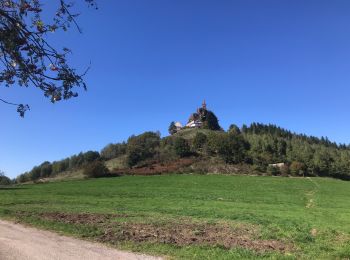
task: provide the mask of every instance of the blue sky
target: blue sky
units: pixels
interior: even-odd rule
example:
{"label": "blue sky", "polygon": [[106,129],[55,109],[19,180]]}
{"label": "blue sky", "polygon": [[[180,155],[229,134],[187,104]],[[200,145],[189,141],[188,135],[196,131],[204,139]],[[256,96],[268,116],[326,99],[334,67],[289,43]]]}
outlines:
{"label": "blue sky", "polygon": [[185,123],[190,113],[206,98],[209,109],[214,111],[225,129],[232,123],[239,125],[255,122],[273,123],[297,132],[328,137],[336,142],[350,143],[349,97],[350,98],[350,2],[346,0],[313,1],[223,0],[218,1],[194,0],[122,0],[118,1],[100,1],[98,11],[87,9],[81,2],[76,6],[82,13],[78,20],[83,30],[83,35],[75,31],[53,34],[51,38],[57,46],[67,46],[72,49],[71,64],[82,71],[91,63],[91,68],[86,78],[89,88],[87,92],[82,92],[78,98],[52,105],[37,89],[14,86],[8,90],[0,86],[0,97],[16,102],[29,103],[32,109],[24,119],[18,117],[14,108],[0,103],[1,126],[0,131],[0,168],[8,175],[13,177],[46,160],[51,161],[61,159],[81,151],[100,150],[108,143],[122,141],[132,134],[137,134],[148,130],[159,131],[165,136],[170,121],[177,120]]}

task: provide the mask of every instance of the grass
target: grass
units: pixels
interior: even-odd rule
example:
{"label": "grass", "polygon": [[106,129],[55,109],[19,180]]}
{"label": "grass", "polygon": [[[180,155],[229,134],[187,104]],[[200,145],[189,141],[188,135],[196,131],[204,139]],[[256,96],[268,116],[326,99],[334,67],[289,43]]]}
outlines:
{"label": "grass", "polygon": [[197,133],[199,133],[199,132],[207,135],[214,131],[211,130],[198,128],[185,128],[187,129],[183,129],[176,133],[175,136],[178,136],[188,140],[193,140]]}
{"label": "grass", "polygon": [[127,167],[127,165],[125,165],[126,158],[124,157],[126,156],[122,156],[106,161],[106,167],[110,170],[119,169]]}
{"label": "grass", "polygon": [[124,214],[125,217],[116,218],[114,223],[151,223],[161,228],[167,223],[179,223],[186,221],[197,223],[224,223],[234,226],[250,227],[258,232],[256,240],[276,240],[293,245],[293,249],[287,252],[268,251],[262,252],[236,247],[229,249],[221,246],[195,245],[186,245],[182,246],[160,242],[114,241],[113,244],[119,248],[159,255],[164,255],[180,259],[224,259],[245,258],[298,259],[302,258],[309,259],[350,258],[350,182],[323,178],[296,178],[262,177],[215,175],[166,175],[162,176],[127,176],[115,178],[70,181],[18,186],[14,188],[0,189],[0,217],[17,220],[43,228],[94,240],[104,231],[98,226],[64,222],[40,218],[40,214],[47,212]]}

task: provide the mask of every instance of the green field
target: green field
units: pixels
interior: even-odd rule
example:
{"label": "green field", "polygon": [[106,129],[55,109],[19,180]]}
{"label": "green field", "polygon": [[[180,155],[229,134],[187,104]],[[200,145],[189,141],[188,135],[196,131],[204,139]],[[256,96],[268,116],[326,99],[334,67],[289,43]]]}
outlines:
{"label": "green field", "polygon": [[19,221],[40,227],[84,238],[108,243],[119,248],[182,259],[224,259],[265,257],[279,259],[283,258],[350,259],[350,182],[323,178],[291,178],[212,175],[165,175],[163,176],[127,176],[116,178],[71,181],[19,186],[12,188],[0,188],[0,217]]}

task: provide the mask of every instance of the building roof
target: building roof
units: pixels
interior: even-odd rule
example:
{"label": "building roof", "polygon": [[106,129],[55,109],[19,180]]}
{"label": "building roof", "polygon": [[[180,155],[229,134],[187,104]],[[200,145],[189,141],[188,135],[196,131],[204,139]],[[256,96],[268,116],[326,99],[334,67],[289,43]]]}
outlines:
{"label": "building roof", "polygon": [[177,127],[183,127],[183,126],[180,122],[176,122],[175,125]]}

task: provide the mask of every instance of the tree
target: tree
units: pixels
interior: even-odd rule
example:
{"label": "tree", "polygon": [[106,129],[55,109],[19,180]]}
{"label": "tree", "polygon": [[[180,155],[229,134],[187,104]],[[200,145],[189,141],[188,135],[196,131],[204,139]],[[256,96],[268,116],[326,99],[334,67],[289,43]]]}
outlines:
{"label": "tree", "polygon": [[169,134],[172,135],[176,133],[177,132],[177,128],[176,127],[175,122],[171,122],[169,127],[168,130]]}
{"label": "tree", "polygon": [[207,136],[204,134],[200,132],[197,132],[193,140],[193,146],[195,149],[199,149],[203,148],[204,144],[205,145],[207,141]]}
{"label": "tree", "polygon": [[146,132],[142,134],[137,136],[132,136],[128,139],[127,146],[127,164],[131,167],[144,160],[153,158],[157,153],[160,145],[160,135],[159,133],[151,132]]}
{"label": "tree", "polygon": [[95,178],[104,177],[108,176],[109,172],[108,168],[105,166],[103,162],[99,161],[93,161],[95,162],[91,162],[85,165],[83,170],[83,174],[89,178]]}
{"label": "tree", "polygon": [[43,163],[40,166],[40,177],[42,178],[49,177],[51,175],[52,171],[52,164],[49,162],[47,161]]}
{"label": "tree", "polygon": [[221,130],[221,128],[218,122],[218,119],[215,114],[211,111],[207,110],[205,116],[205,118],[203,120],[203,127],[204,129],[217,130]]}
{"label": "tree", "polygon": [[295,162],[292,162],[289,168],[290,169],[290,173],[295,176],[304,176],[305,174],[305,165],[303,163],[294,161]]}
{"label": "tree", "polygon": [[0,169],[0,185],[9,185],[11,184],[11,180],[7,177],[5,176],[4,171],[3,173]]}
{"label": "tree", "polygon": [[126,153],[126,144],[124,141],[123,143],[111,144],[108,145],[102,149],[100,153],[102,158],[105,160],[109,160],[117,157]]}
{"label": "tree", "polygon": [[176,155],[180,156],[181,157],[185,157],[189,155],[190,155],[191,151],[190,152],[190,147],[186,140],[185,139],[181,137],[177,137],[174,141],[174,148]]}
{"label": "tree", "polygon": [[267,173],[271,175],[275,176],[280,174],[280,170],[279,167],[274,166],[270,165],[267,167]]}
{"label": "tree", "polygon": [[89,163],[99,159],[100,157],[100,156],[99,152],[95,151],[89,151],[85,153],[84,152],[83,157],[84,163]]}
{"label": "tree", "polygon": [[216,155],[223,159],[227,163],[238,163],[243,162],[246,156],[246,152],[249,148],[249,144],[240,136],[236,136],[232,134],[228,133],[220,132],[213,132],[208,135],[208,152],[212,154],[212,155]]}
{"label": "tree", "polygon": [[[38,88],[54,103],[64,99],[69,99],[78,95],[75,88],[80,87],[86,90],[86,85],[83,79],[84,73],[77,73],[75,69],[69,66],[67,59],[68,54],[72,52],[66,46],[60,50],[56,49],[49,41],[49,35],[54,32],[60,30],[66,31],[73,23],[80,33],[81,31],[76,21],[78,14],[72,11],[73,4],[63,0],[56,1],[57,11],[51,21],[45,21],[43,17],[48,16],[45,12],[44,7],[40,0],[0,0],[0,83],[8,87],[16,84],[27,87],[32,86]],[[17,110],[22,118],[29,107],[27,104],[19,104],[10,102],[0,98],[3,103],[17,106]],[[85,0],[89,6],[96,6],[94,0]]]}
{"label": "tree", "polygon": [[234,124],[231,124],[229,128],[228,132],[232,134],[237,135],[241,134],[241,132],[239,128],[239,127]]}
{"label": "tree", "polygon": [[30,180],[34,181],[35,180],[39,179],[41,175],[41,168],[40,166],[36,166],[30,171],[29,176],[30,174]]}

